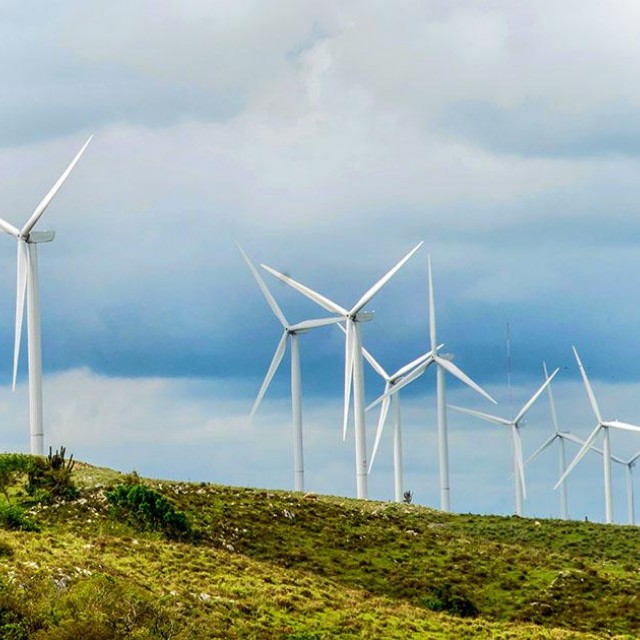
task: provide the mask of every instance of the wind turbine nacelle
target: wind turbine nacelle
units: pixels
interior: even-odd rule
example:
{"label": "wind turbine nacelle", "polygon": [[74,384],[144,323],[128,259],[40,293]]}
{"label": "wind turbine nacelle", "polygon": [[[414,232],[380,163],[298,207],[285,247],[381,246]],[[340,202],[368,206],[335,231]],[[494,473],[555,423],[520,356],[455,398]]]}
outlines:
{"label": "wind turbine nacelle", "polygon": [[55,237],[55,231],[30,231],[27,242],[30,243],[45,243],[53,241]]}
{"label": "wind turbine nacelle", "polygon": [[354,319],[358,322],[368,322],[372,320],[374,316],[374,312],[372,311],[365,311],[361,312],[358,312],[356,318]]}

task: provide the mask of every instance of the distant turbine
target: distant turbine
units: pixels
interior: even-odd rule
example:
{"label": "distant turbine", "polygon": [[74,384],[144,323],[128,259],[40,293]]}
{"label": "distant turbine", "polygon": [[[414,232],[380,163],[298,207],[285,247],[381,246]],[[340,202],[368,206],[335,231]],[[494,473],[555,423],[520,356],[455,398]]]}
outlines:
{"label": "distant turbine", "polygon": [[[428,303],[431,353],[434,361],[437,366],[436,382],[437,388],[437,415],[441,510],[446,512],[450,511],[450,488],[447,425],[445,390],[445,372],[448,372],[495,404],[497,404],[493,398],[451,361],[453,356],[438,353],[435,313],[434,292],[430,256],[428,256]],[[383,400],[389,395],[397,394],[403,387],[412,382],[423,374],[431,363],[425,362],[418,366],[404,378],[387,391],[370,406],[371,407]]]}
{"label": "distant turbine", "polygon": [[603,432],[603,460],[605,503],[605,522],[609,525],[613,520],[613,509],[611,475],[611,454],[609,429],[613,428],[629,431],[640,432],[640,426],[633,425],[618,421],[604,421],[602,417],[592,388],[576,349],[572,348],[582,376],[589,400],[597,420],[597,424],[583,446],[555,485],[554,489],[558,488],[565,480],[592,445],[601,431]]}
{"label": "distant turbine", "polygon": [[359,323],[372,317],[362,310],[374,296],[413,255],[423,243],[421,242],[413,249],[369,289],[349,311],[327,298],[287,276],[265,265],[260,265],[278,278],[330,312],[340,315],[345,321],[346,329],[345,352],[345,379],[344,402],[343,438],[346,437],[351,388],[353,382],[355,435],[356,484],[357,497],[363,499],[368,498],[367,475],[367,463],[365,413],[365,400],[362,346]]}
{"label": "distant turbine", "polygon": [[325,318],[305,321],[292,325],[288,321],[258,272],[241,246],[236,244],[272,311],[283,327],[283,332],[268,370],[250,413],[250,421],[254,417],[272,379],[284,356],[288,339],[291,344],[291,390],[294,474],[294,490],[299,491],[304,491],[304,470],[303,447],[301,380],[300,368],[298,335],[314,328],[343,321],[341,317]]}
{"label": "distant turbine", "polygon": [[0,230],[15,237],[17,241],[17,281],[13,381],[12,386],[15,391],[24,311],[25,297],[27,301],[27,334],[29,379],[30,450],[33,455],[43,455],[43,421],[41,331],[38,274],[37,243],[52,242],[56,233],[52,231],[41,232],[32,230],[81,157],[93,137],[91,135],[60,177],[36,208],[21,230],[0,217]]}
{"label": "distant turbine", "polygon": [[[551,384],[548,384],[547,390],[554,434],[547,439],[525,462],[525,465],[532,461],[545,450],[557,441],[559,445],[559,476],[563,475],[566,469],[566,455],[565,440],[582,446],[585,442],[568,431],[561,431],[559,428],[556,409]],[[567,489],[566,483],[563,483],[560,494],[561,512],[561,518],[565,520],[569,519]],[[549,379],[546,363],[543,363],[543,368],[546,381]]]}
{"label": "distant turbine", "polygon": [[495,416],[481,412],[452,405],[448,405],[457,411],[471,415],[492,423],[509,427],[511,431],[513,448],[514,485],[515,503],[515,511],[518,516],[522,516],[523,499],[526,498],[526,490],[524,472],[524,466],[522,450],[522,445],[520,433],[521,423],[525,415],[555,376],[559,370],[558,367],[545,381],[542,385],[531,397],[520,410],[518,414],[511,420]]}
{"label": "distant turbine", "polygon": [[374,370],[385,382],[385,396],[383,400],[377,427],[375,440],[369,464],[368,472],[371,472],[387,417],[390,403],[393,405],[394,428],[393,443],[394,477],[394,494],[396,502],[403,502],[403,472],[400,398],[399,394],[388,395],[390,390],[397,384],[414,368],[423,364],[428,367],[434,361],[433,354],[429,351],[401,368],[393,374],[388,374],[375,358],[363,347],[362,351],[365,358]]}
{"label": "distant turbine", "polygon": [[640,451],[638,451],[629,460],[624,460],[616,456],[612,455],[612,460],[617,463],[623,465],[625,468],[625,474],[627,493],[627,500],[628,520],[630,525],[635,525],[635,511],[634,498],[633,475],[633,468],[640,457]]}

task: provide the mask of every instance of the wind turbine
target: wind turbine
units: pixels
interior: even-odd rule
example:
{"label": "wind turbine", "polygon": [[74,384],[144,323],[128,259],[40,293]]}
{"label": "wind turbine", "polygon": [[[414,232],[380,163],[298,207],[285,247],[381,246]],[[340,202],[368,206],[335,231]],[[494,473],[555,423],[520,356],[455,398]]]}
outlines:
{"label": "wind turbine", "polygon": [[290,340],[291,368],[291,391],[293,446],[294,480],[294,490],[299,491],[304,491],[304,472],[301,382],[298,335],[314,328],[343,321],[341,317],[336,317],[308,320],[291,325],[286,318],[262,278],[241,246],[237,244],[239,250],[247,264],[261,291],[274,314],[283,327],[283,332],[265,377],[252,408],[249,419],[252,420],[285,354],[287,344]]}
{"label": "wind turbine", "polygon": [[0,218],[0,230],[15,237],[17,241],[17,281],[13,381],[14,391],[16,386],[18,364],[24,311],[25,297],[27,302],[27,330],[29,381],[30,450],[33,455],[43,455],[43,421],[41,332],[37,250],[37,244],[52,241],[56,234],[52,231],[33,231],[35,226],[52,200],[64,183],[84,152],[93,137],[91,135],[63,173],[39,204],[21,229]]}
{"label": "wind turbine", "polygon": [[[555,442],[557,441],[559,446],[559,457],[558,461],[559,467],[559,475],[564,474],[566,467],[566,454],[565,441],[569,441],[582,446],[585,442],[568,431],[564,431],[560,430],[558,422],[556,409],[551,385],[549,383],[547,390],[554,434],[547,439],[526,461],[525,464],[529,463]],[[560,497],[561,509],[561,518],[565,520],[569,519],[568,512],[568,505],[567,488],[566,483],[562,484]],[[543,363],[543,368],[546,381],[549,379],[546,363]]]}
{"label": "wind turbine", "polygon": [[605,522],[609,525],[613,520],[613,509],[611,475],[611,465],[610,428],[636,432],[640,432],[640,426],[633,425],[615,420],[607,422],[603,420],[592,388],[576,348],[572,347],[579,368],[582,376],[590,403],[596,417],[597,423],[595,427],[576,456],[562,475],[554,487],[555,490],[561,485],[586,453],[591,447],[601,430],[603,434],[603,460],[605,503]]}
{"label": "wind turbine", "polygon": [[346,329],[345,352],[345,372],[343,438],[346,438],[351,389],[353,383],[355,437],[356,486],[357,498],[368,499],[367,464],[364,380],[362,346],[360,331],[360,322],[371,319],[371,315],[362,310],[374,296],[414,254],[424,242],[421,242],[402,259],[370,288],[365,293],[349,310],[345,308],[289,277],[265,265],[260,265],[265,269],[331,313],[338,314],[345,321]]}
{"label": "wind turbine", "polygon": [[635,525],[635,511],[634,498],[633,475],[633,468],[640,457],[640,451],[637,451],[632,457],[627,460],[624,460],[612,454],[612,460],[617,463],[623,465],[625,468],[625,474],[627,493],[627,504],[629,525]]}
{"label": "wind turbine", "polygon": [[515,509],[518,516],[522,515],[523,498],[526,498],[526,490],[524,472],[524,466],[522,450],[522,445],[520,433],[521,423],[525,415],[558,372],[560,368],[557,368],[523,406],[515,417],[511,420],[473,410],[452,405],[450,407],[460,412],[471,415],[492,423],[509,427],[511,432],[513,447],[514,483],[515,505]]}
{"label": "wind turbine", "polygon": [[[446,512],[450,511],[450,491],[447,426],[445,390],[446,379],[444,374],[448,372],[495,404],[497,404],[493,398],[451,361],[453,356],[446,354],[440,355],[438,351],[435,314],[434,291],[430,256],[428,256],[428,305],[431,351],[433,360],[437,366],[436,381],[438,444],[440,483],[441,510]],[[431,363],[427,361],[419,365],[401,381],[396,384],[370,405],[369,408],[384,400],[387,395],[396,394],[405,386],[409,384],[422,375]]]}
{"label": "wind turbine", "polygon": [[427,368],[434,360],[431,350],[424,354],[399,369],[393,374],[389,374],[364,346],[362,352],[365,358],[373,369],[385,382],[385,396],[382,403],[374,444],[369,464],[368,473],[370,473],[372,468],[388,414],[390,403],[393,407],[394,430],[393,436],[394,484],[394,496],[396,502],[403,502],[403,477],[400,397],[398,393],[389,396],[389,391],[405,376],[416,367],[426,363]]}

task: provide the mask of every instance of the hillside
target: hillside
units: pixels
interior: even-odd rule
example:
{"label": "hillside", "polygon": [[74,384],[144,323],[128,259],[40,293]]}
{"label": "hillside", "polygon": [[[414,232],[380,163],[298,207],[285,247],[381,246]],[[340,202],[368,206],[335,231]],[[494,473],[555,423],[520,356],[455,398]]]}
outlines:
{"label": "hillside", "polygon": [[[0,637],[4,639],[51,638],[135,639],[264,638],[309,639],[332,638],[580,638],[637,637],[640,633],[640,529],[575,522],[447,514],[421,507],[261,490],[141,479],[78,463],[71,473],[79,492],[74,499],[58,499],[43,492],[25,493],[26,474],[15,473],[0,515],[5,528],[0,529]],[[142,486],[135,495],[161,496],[185,515],[155,525],[135,519],[137,506],[114,512],[114,487]]]}

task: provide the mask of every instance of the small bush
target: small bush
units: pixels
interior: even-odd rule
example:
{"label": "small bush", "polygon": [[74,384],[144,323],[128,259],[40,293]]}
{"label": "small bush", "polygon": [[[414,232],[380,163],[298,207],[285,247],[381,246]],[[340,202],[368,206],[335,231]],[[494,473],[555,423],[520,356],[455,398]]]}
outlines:
{"label": "small bush", "polygon": [[53,453],[50,447],[48,457],[32,457],[28,472],[27,493],[33,497],[42,500],[48,496],[53,499],[75,499],[78,495],[78,491],[72,479],[72,472],[74,463],[72,454],[67,461],[65,457],[66,449],[62,447]]}
{"label": "small bush", "polygon": [[72,586],[69,590],[62,593],[55,603],[49,626],[35,637],[50,640],[77,640],[81,638],[89,640],[124,640],[134,638],[147,640],[172,637],[171,629],[172,623],[166,611],[145,592],[139,588],[106,574],[97,574]]}
{"label": "small bush", "polygon": [[467,595],[448,583],[434,587],[430,596],[423,600],[424,606],[433,611],[440,611],[455,615],[462,617],[474,617],[478,615],[479,611],[476,606]]}
{"label": "small bush", "polygon": [[0,454],[0,491],[9,503],[11,501],[8,491],[11,486],[17,483],[20,477],[27,474],[31,464],[31,457],[23,454]]}
{"label": "small bush", "polygon": [[136,470],[134,470],[129,473],[123,476],[122,480],[122,484],[132,485],[137,484],[141,484],[142,480]]}
{"label": "small bush", "polygon": [[38,526],[26,516],[24,509],[16,505],[0,505],[0,526],[6,529],[11,530],[38,531]]}
{"label": "small bush", "polygon": [[112,513],[116,518],[129,524],[142,531],[159,531],[165,534],[169,539],[183,539],[191,536],[191,526],[184,512],[175,510],[173,506],[164,496],[142,484],[120,484],[110,491],[106,492],[107,499],[112,506]]}

